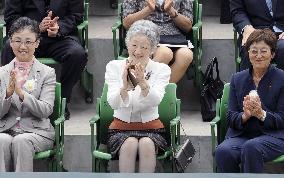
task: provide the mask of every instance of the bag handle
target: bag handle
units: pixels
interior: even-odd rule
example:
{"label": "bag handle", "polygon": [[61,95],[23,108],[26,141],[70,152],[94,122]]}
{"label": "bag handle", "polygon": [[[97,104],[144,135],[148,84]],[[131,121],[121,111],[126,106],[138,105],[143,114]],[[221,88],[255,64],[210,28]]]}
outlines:
{"label": "bag handle", "polygon": [[213,70],[214,64],[213,59],[211,59],[209,64],[208,65],[206,69],[206,71],[204,75],[204,79],[208,79],[207,80],[207,81],[204,81],[202,82],[205,83],[209,81],[208,80],[213,80]]}
{"label": "bag handle", "polygon": [[[213,57],[212,61],[213,60],[213,68],[214,66],[217,66],[215,67],[215,71],[216,71],[217,77],[218,80],[220,80],[220,75],[219,75],[218,60],[217,60],[217,57]],[[212,73],[213,73],[213,72]],[[213,74],[212,74],[213,75]]]}

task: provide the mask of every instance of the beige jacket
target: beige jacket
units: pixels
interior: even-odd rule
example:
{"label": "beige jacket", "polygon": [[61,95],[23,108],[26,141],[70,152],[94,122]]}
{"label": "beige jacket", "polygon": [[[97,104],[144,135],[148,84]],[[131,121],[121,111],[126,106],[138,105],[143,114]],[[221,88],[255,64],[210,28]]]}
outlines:
{"label": "beige jacket", "polygon": [[[54,69],[42,64],[37,60],[35,60],[27,80],[23,88],[24,92],[24,98],[23,102],[20,101],[18,95],[14,94],[9,98],[5,99],[7,86],[9,82],[10,71],[14,68],[14,63],[13,61],[6,65],[0,68],[0,132],[3,132],[9,129],[15,125],[18,119],[20,120],[20,124],[22,129],[26,132],[32,132],[37,134],[54,140],[54,129],[49,120],[48,117],[52,114],[53,110],[55,95],[56,77]],[[30,85],[25,85],[28,83]]]}

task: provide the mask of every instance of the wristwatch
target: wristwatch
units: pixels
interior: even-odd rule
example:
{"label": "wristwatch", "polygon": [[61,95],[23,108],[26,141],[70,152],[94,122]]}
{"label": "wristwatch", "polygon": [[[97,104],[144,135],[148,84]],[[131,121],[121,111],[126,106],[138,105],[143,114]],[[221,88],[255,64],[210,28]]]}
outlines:
{"label": "wristwatch", "polygon": [[263,110],[263,116],[259,119],[263,122],[264,122],[266,117],[266,111]]}
{"label": "wristwatch", "polygon": [[246,25],[242,28],[241,33],[242,35],[246,27],[254,27],[251,25]]}
{"label": "wristwatch", "polygon": [[60,38],[61,36],[62,38],[62,35],[59,30],[58,33],[57,32],[56,37]]}

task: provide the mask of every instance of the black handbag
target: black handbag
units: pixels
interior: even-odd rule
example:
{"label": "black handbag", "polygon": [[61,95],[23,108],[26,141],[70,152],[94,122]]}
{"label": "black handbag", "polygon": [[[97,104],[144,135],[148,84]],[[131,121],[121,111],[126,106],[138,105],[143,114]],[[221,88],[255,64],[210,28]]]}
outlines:
{"label": "black handbag", "polygon": [[175,167],[178,173],[179,172],[184,172],[187,167],[192,161],[193,158],[195,154],[195,150],[192,143],[188,138],[178,150],[174,150],[174,161]]}
{"label": "black handbag", "polygon": [[[224,82],[220,79],[218,66],[218,62],[216,57],[215,57],[210,60],[210,62],[206,68],[206,72],[203,75],[203,79],[201,93],[200,99],[201,109],[201,113],[203,121],[210,121],[214,118],[216,114],[216,109],[215,107],[217,98],[221,98],[224,86]],[[216,75],[213,74],[216,73]],[[213,77],[216,76],[216,78]]]}

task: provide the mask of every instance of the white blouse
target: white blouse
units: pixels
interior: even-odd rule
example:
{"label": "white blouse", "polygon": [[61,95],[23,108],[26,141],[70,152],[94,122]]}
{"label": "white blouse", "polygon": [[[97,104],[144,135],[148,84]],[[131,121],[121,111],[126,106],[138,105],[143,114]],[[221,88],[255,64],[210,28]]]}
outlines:
{"label": "white blouse", "polygon": [[126,100],[127,101],[123,101],[120,94],[120,91],[123,85],[123,81],[122,77],[124,68],[126,64],[126,60],[113,60],[108,63],[106,67],[105,81],[108,85],[107,101],[114,110],[114,117],[118,118],[123,121],[130,123],[131,122],[140,122],[144,123],[159,118],[158,110],[158,106],[162,100],[165,92],[165,88],[169,82],[171,71],[170,67],[165,64],[156,62],[149,59],[144,75],[148,79],[147,82],[150,88],[148,93],[145,97],[141,94],[141,90],[139,86],[136,86],[135,90],[128,91],[128,96]]}

